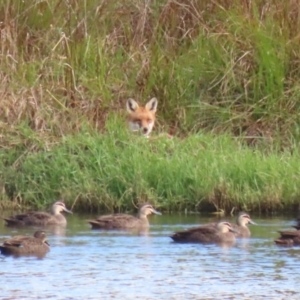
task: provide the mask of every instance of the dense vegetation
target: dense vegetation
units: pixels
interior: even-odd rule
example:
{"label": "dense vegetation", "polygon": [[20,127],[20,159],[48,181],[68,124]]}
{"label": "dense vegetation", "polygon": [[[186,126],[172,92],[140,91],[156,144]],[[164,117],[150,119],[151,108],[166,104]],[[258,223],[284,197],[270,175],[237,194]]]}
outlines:
{"label": "dense vegetation", "polygon": [[[0,3],[0,98],[0,129],[1,139],[0,182],[2,207],[14,204],[41,206],[61,197],[83,210],[103,208],[110,210],[133,206],[132,202],[151,201],[167,210],[192,210],[216,208],[229,210],[233,207],[264,211],[295,207],[299,194],[299,134],[300,56],[300,9],[297,1],[261,0],[248,1],[216,0],[142,1],[76,0],[21,1],[5,0]],[[123,112],[128,96],[144,102],[154,96],[159,100],[157,132],[169,132],[174,135],[174,139],[158,138],[150,141],[129,135],[124,128]]]}

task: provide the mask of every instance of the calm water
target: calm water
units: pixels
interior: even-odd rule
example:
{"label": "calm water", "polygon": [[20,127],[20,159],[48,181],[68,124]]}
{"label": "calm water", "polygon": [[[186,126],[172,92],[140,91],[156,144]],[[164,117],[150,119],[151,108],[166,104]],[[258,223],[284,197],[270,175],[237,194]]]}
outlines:
{"label": "calm water", "polygon": [[[223,247],[216,245],[186,244],[175,244],[169,237],[174,231],[215,220],[216,219],[194,215],[151,216],[150,221],[152,225],[148,234],[137,235],[124,232],[109,232],[92,230],[85,220],[96,216],[68,216],[68,227],[64,230],[46,230],[52,250],[42,259],[31,257],[12,258],[0,255],[1,272],[0,299],[145,299],[300,299],[300,247],[288,248],[275,246],[273,241],[278,235],[276,230],[291,228],[293,218],[258,218],[251,216],[260,226],[251,226],[252,238],[247,240],[239,240],[231,247]],[[1,221],[0,228],[0,241],[17,234],[32,234],[36,228],[18,229],[6,228]]]}

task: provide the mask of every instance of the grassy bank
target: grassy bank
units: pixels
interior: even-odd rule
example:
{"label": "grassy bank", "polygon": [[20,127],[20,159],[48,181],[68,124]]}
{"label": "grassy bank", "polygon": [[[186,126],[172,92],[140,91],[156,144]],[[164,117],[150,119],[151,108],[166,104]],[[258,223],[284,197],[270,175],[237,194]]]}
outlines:
{"label": "grassy bank", "polygon": [[127,131],[120,131],[110,128],[107,133],[102,135],[87,132],[65,137],[49,151],[45,148],[35,152],[30,151],[10,150],[3,154],[0,162],[1,180],[6,185],[1,189],[6,191],[6,196],[24,205],[39,206],[49,205],[54,199],[61,197],[76,210],[81,211],[97,210],[114,211],[132,207],[134,203],[150,201],[164,211],[214,211],[219,208],[230,212],[233,207],[253,211],[270,212],[297,207],[299,196],[300,173],[299,165],[300,153],[296,151],[292,154],[286,151],[279,154],[267,154],[251,149],[228,136],[216,136],[204,134],[192,135],[184,139],[155,138],[148,140],[144,138],[128,135]]}
{"label": "grassy bank", "polygon": [[[152,200],[169,210],[196,209],[203,205],[208,209],[216,207],[228,210],[233,206],[258,210],[269,210],[293,206],[297,199],[297,164],[300,135],[299,129],[300,61],[300,11],[296,1],[236,1],[218,0],[140,1],[80,0],[19,1],[5,0],[0,3],[0,100],[0,124],[1,146],[0,181],[3,204],[17,199],[20,203],[40,206],[60,195],[70,202],[75,201],[80,209],[112,208],[129,206],[133,200]],[[155,96],[159,99],[157,131],[169,131],[177,137],[172,140],[157,139],[153,142],[133,138],[124,132],[116,137],[116,133],[123,125],[122,116],[127,98],[131,97],[143,102]]]}

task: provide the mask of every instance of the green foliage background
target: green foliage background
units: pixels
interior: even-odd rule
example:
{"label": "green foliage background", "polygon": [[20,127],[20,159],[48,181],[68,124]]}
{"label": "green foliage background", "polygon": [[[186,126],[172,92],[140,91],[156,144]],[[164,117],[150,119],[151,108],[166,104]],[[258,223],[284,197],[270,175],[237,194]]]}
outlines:
{"label": "green foliage background", "polygon": [[[272,211],[276,209],[293,208],[297,205],[299,126],[299,62],[300,10],[297,1],[236,1],[216,0],[143,1],[77,0],[19,1],[5,0],[0,3],[0,95],[1,99],[0,110],[1,157],[0,170],[1,203],[4,207],[16,204],[42,206],[62,197],[82,210],[101,209],[112,210],[131,206],[133,202],[151,201],[167,210],[230,209],[235,206],[240,209]],[[123,129],[125,100],[131,96],[143,104],[154,95],[159,100],[158,119],[155,132],[170,132],[174,139],[158,137],[150,141],[130,136]]]}

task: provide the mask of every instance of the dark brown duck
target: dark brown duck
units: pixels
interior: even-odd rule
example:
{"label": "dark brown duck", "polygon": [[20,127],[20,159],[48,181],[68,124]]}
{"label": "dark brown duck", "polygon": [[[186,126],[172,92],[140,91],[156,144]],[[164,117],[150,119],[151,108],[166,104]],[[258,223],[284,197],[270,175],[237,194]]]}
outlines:
{"label": "dark brown duck", "polygon": [[300,230],[291,230],[289,231],[279,231],[280,235],[280,237],[279,238],[275,240],[275,243],[279,245],[288,246],[300,245]]}
{"label": "dark brown duck", "polygon": [[127,214],[120,213],[101,216],[94,220],[89,220],[88,223],[92,225],[92,229],[118,230],[123,229],[147,229],[149,226],[149,222],[147,216],[153,214],[161,215],[161,213],[155,210],[152,205],[146,203],[140,206],[137,216],[134,216]]}
{"label": "dark brown duck", "polygon": [[3,255],[24,256],[32,255],[40,257],[43,257],[50,249],[49,245],[47,241],[45,231],[36,231],[33,237],[27,236],[16,236],[4,241],[2,245],[0,246],[0,250]]}
{"label": "dark brown duck", "polygon": [[188,229],[174,233],[171,237],[175,242],[186,243],[231,243],[235,242],[235,235],[236,231],[229,222],[222,222],[203,225],[201,226]]}

